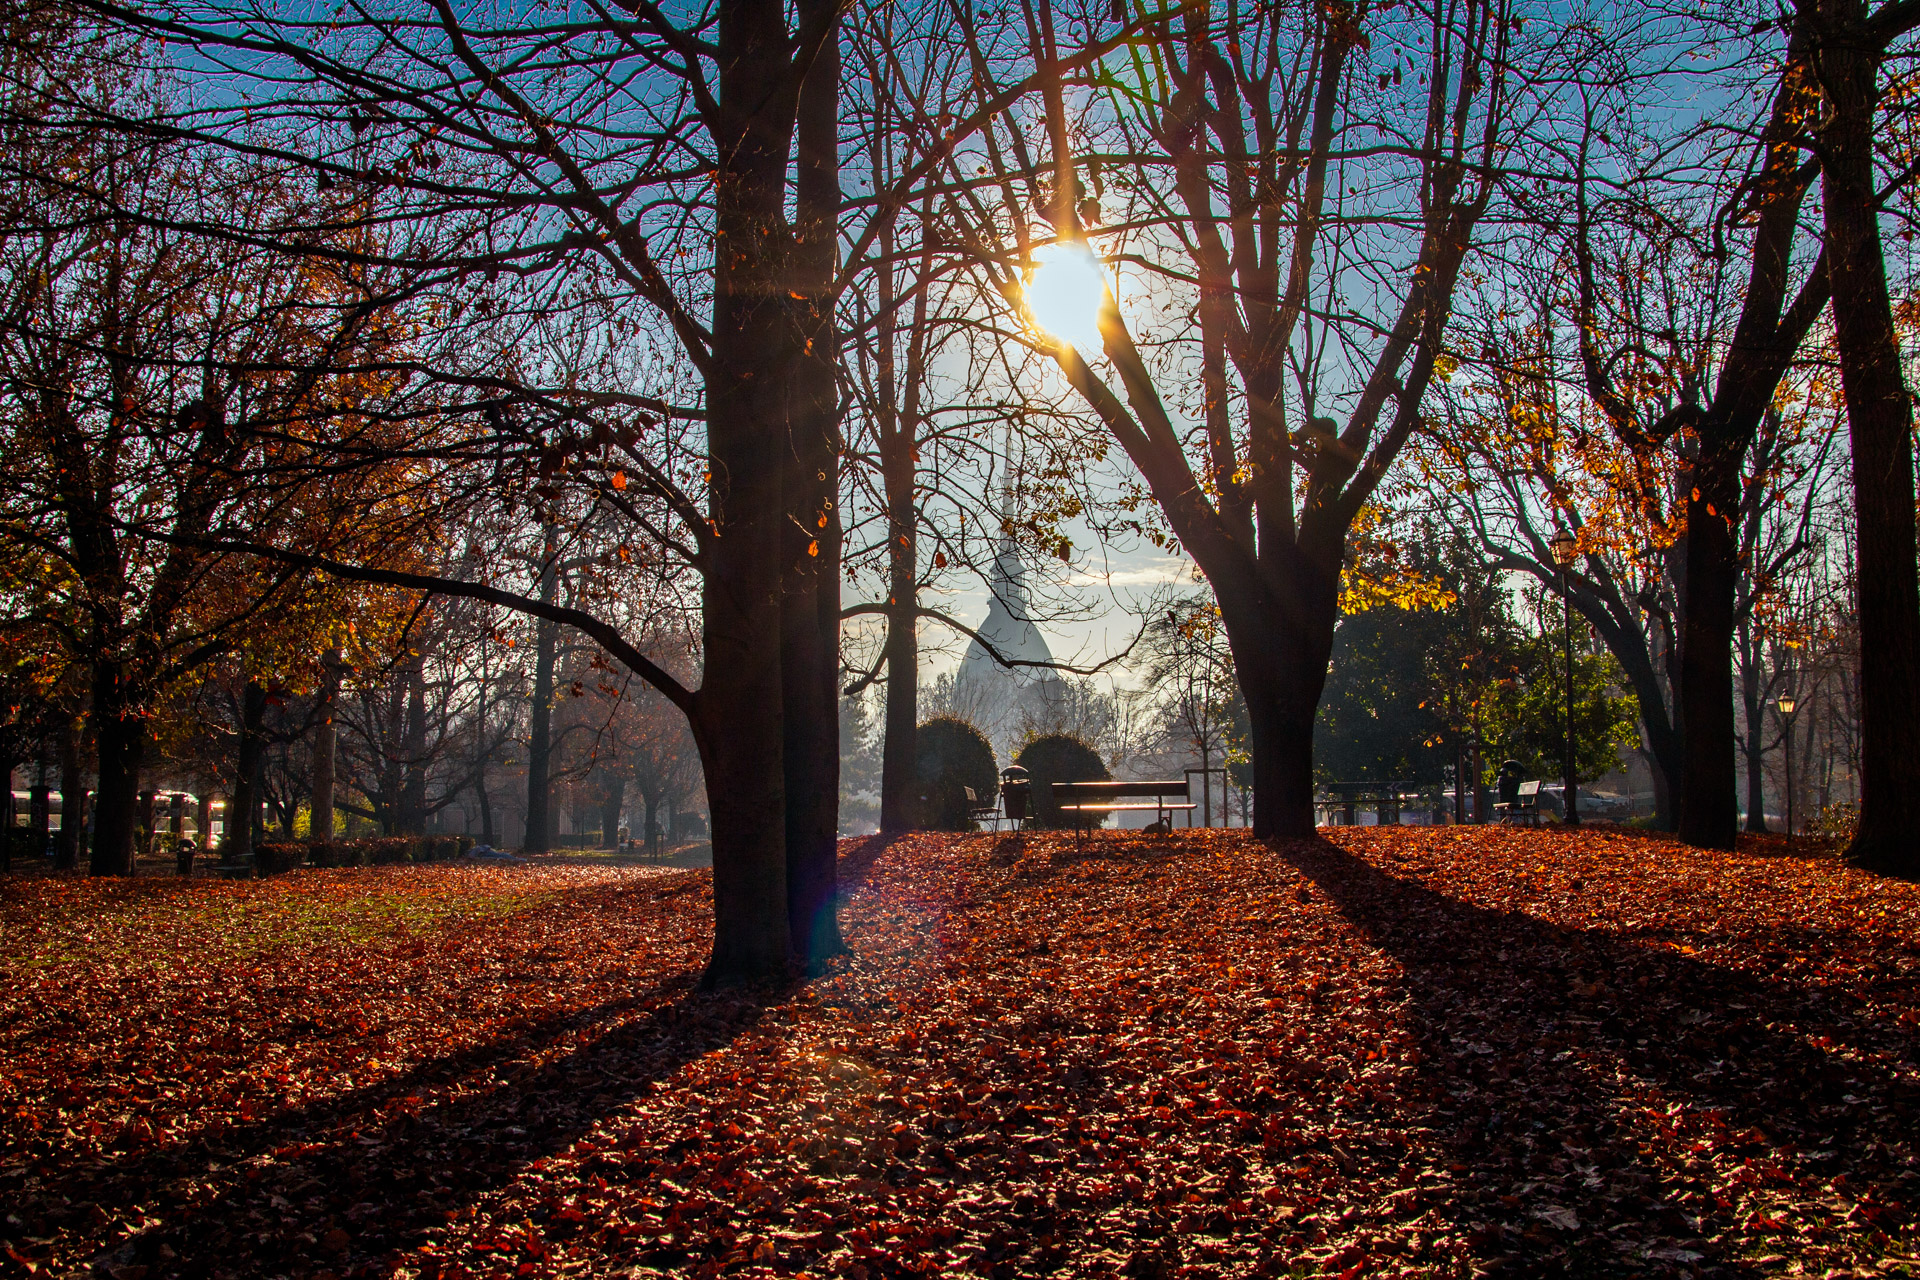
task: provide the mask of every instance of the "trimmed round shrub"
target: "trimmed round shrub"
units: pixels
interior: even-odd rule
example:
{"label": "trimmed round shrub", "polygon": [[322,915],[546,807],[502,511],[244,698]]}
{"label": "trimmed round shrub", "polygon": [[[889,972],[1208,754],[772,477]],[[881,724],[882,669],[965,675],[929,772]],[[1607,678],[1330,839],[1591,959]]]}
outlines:
{"label": "trimmed round shrub", "polygon": [[1083,740],[1068,734],[1049,734],[1031,739],[1014,761],[1030,773],[1032,791],[1030,827],[1055,828],[1101,825],[1105,816],[1063,814],[1051,797],[1049,784],[1057,782],[1106,781],[1112,777],[1097,751]]}
{"label": "trimmed round shrub", "polygon": [[[916,732],[917,825],[927,830],[966,831],[977,829],[966,813],[975,803],[983,807],[993,802],[997,785],[997,769],[992,749],[980,732],[968,722],[952,717],[938,717],[921,724]],[[978,800],[969,802],[965,789],[972,788]]]}

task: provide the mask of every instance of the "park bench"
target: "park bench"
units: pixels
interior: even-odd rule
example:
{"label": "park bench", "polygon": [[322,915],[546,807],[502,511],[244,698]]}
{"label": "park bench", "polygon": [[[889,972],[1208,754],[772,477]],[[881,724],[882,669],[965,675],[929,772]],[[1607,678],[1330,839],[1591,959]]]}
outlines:
{"label": "park bench", "polygon": [[1163,781],[1083,782],[1054,782],[1049,784],[1050,795],[1055,805],[1081,834],[1109,813],[1128,811],[1154,811],[1164,829],[1171,830],[1171,811],[1197,808],[1190,799],[1187,779]]}
{"label": "park bench", "polygon": [[1539,800],[1542,784],[1539,780],[1520,782],[1514,799],[1494,804],[1494,812],[1497,819],[1506,823],[1534,826],[1539,824]]}
{"label": "park bench", "polygon": [[1359,811],[1363,805],[1374,807],[1380,825],[1394,825],[1400,822],[1402,795],[1412,784],[1407,781],[1352,781],[1327,783],[1324,790],[1329,794],[1316,803],[1322,818],[1331,823],[1336,814],[1340,819],[1340,825],[1359,826]]}

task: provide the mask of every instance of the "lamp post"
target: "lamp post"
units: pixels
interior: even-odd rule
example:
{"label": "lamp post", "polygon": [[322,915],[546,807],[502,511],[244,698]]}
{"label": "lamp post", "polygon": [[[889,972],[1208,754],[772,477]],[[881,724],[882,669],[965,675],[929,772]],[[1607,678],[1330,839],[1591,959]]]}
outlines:
{"label": "lamp post", "polygon": [[1574,735],[1574,677],[1571,600],[1568,580],[1569,570],[1575,557],[1577,544],[1571,532],[1562,529],[1550,540],[1550,547],[1554,561],[1559,570],[1561,592],[1565,609],[1566,713],[1566,729],[1563,764],[1564,825],[1575,828],[1579,825],[1577,810],[1577,783]]}
{"label": "lamp post", "polygon": [[1785,764],[1786,802],[1786,833],[1790,841],[1794,830],[1794,795],[1792,765],[1793,741],[1793,718],[1797,704],[1795,696],[1790,692],[1777,697],[1776,708],[1783,722],[1783,749]]}

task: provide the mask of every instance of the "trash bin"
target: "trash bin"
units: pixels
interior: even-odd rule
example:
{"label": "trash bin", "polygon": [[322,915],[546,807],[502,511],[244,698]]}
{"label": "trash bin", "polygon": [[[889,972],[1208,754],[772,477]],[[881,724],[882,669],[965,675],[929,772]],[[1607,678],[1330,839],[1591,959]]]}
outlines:
{"label": "trash bin", "polygon": [[1003,815],[1008,821],[1023,825],[1030,811],[1030,777],[1028,771],[1015,764],[1001,771],[1000,776]]}

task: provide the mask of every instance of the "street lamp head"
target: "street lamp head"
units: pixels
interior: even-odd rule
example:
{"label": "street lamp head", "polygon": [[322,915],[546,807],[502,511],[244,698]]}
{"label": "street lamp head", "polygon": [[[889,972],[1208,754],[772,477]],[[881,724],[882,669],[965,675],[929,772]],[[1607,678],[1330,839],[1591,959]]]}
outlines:
{"label": "street lamp head", "polygon": [[1776,705],[1779,712],[1782,716],[1793,716],[1797,705],[1796,697],[1791,693],[1781,695],[1777,700]]}
{"label": "street lamp head", "polygon": [[1555,564],[1562,568],[1570,566],[1575,559],[1577,546],[1576,539],[1570,531],[1562,530],[1554,535],[1549,544]]}
{"label": "street lamp head", "polygon": [[1099,261],[1084,243],[1068,242],[1042,246],[1033,252],[1035,267],[1024,288],[1026,308],[1033,324],[1052,337],[1084,350],[1097,351],[1103,346],[1097,323],[1111,286]]}

